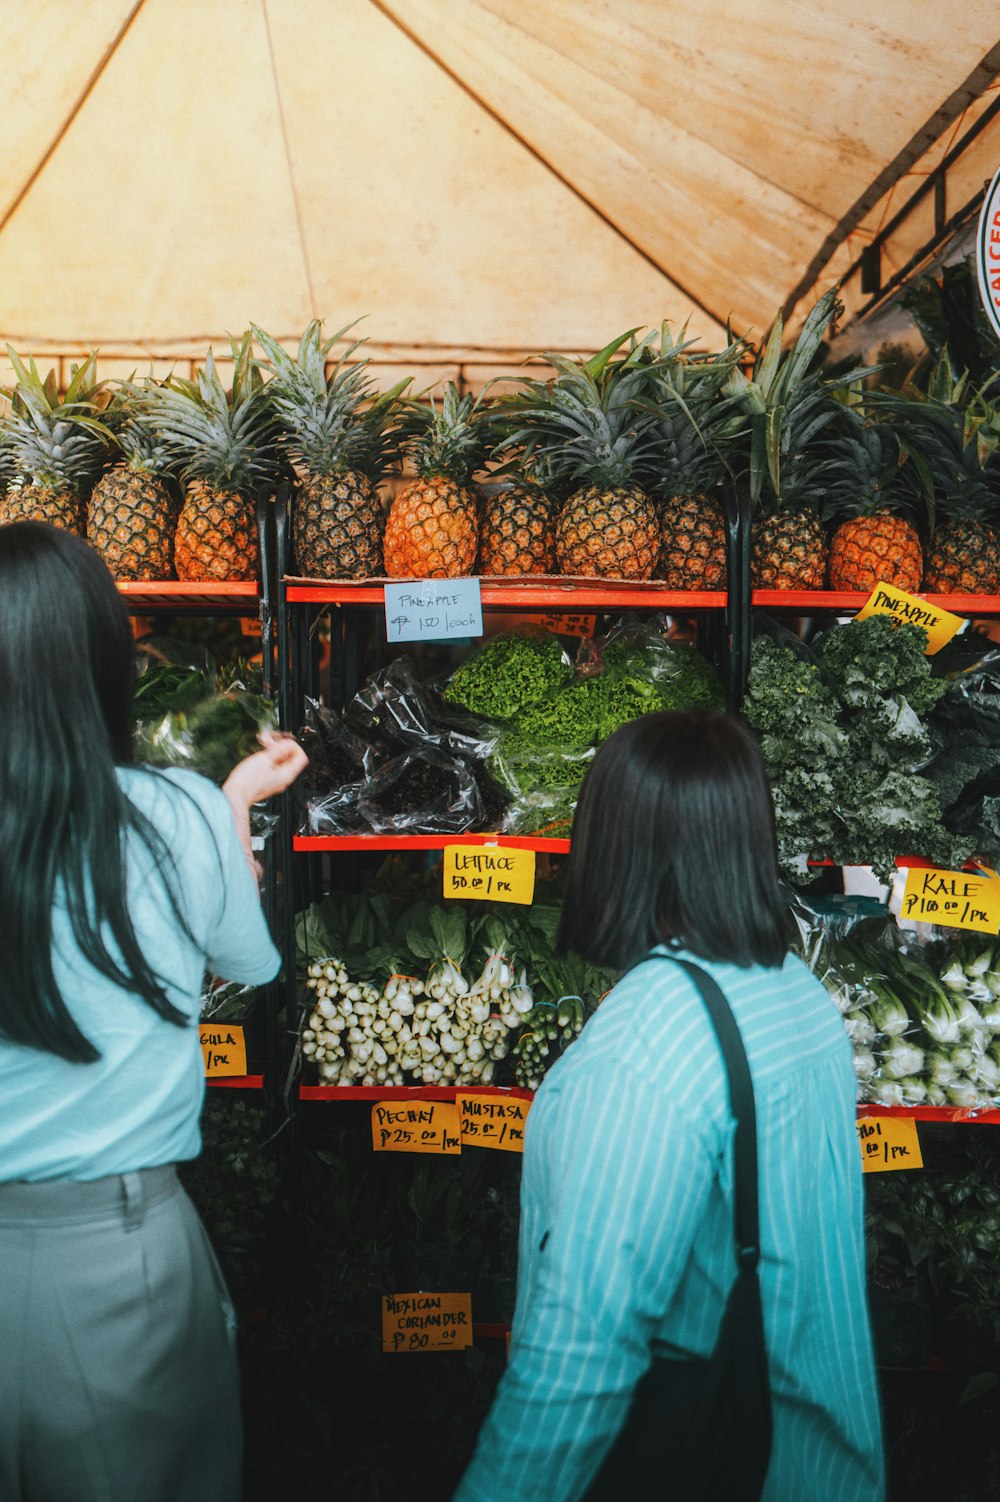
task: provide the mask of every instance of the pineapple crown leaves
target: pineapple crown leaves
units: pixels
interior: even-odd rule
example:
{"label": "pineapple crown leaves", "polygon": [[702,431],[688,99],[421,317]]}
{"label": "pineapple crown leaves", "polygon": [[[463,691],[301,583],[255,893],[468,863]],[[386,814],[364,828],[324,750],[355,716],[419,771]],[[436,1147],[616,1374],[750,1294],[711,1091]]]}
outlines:
{"label": "pineapple crown leaves", "polygon": [[[944,351],[926,394],[913,388],[903,396],[890,392],[873,393],[871,405],[894,425],[903,454],[910,462],[902,476],[914,498],[925,506],[929,532],[935,529],[938,507],[947,519],[969,518],[994,519],[1000,509],[1000,464],[994,458],[995,436],[1000,438],[1000,424],[996,410],[982,393],[972,393],[969,407],[959,405],[965,390],[965,377],[955,380],[951,368],[941,368],[948,355]],[[981,406],[969,408],[981,398]]]}
{"label": "pineapple crown leaves", "polygon": [[240,341],[230,339],[234,370],[231,393],[227,393],[221,382],[211,348],[194,381],[172,376],[165,385],[148,387],[160,439],[173,467],[184,481],[200,480],[212,486],[245,493],[274,480],[278,472],[277,421],[266,395],[262,376],[252,359],[251,335],[247,332]]}
{"label": "pineapple crown leaves", "polygon": [[313,319],[305,329],[294,357],[259,326],[251,326],[251,335],[267,357],[260,363],[273,374],[267,388],[268,398],[280,424],[282,446],[294,466],[319,475],[356,471],[377,482],[398,459],[401,445],[400,400],[410,381],[406,380],[379,394],[370,376],[366,357],[350,363],[365,341],[359,338],[350,343],[328,375],[326,370],[328,353],[355,325],[348,324],[324,341],[321,321]]}
{"label": "pineapple crown leaves", "polygon": [[[554,488],[571,488],[580,482],[605,488],[649,484],[655,479],[655,415],[642,409],[642,401],[649,393],[652,372],[657,368],[652,332],[637,342],[634,329],[618,337],[586,361],[577,363],[560,354],[547,353],[540,357],[554,368],[557,376],[550,383],[524,378],[520,389],[501,403],[501,418],[506,434],[500,447],[521,449],[528,467]],[[616,359],[625,344],[628,349]]]}
{"label": "pineapple crown leaves", "polygon": [[483,393],[461,395],[454,382],[449,381],[443,389],[439,405],[431,394],[428,401],[411,400],[406,402],[401,424],[409,455],[420,478],[442,477],[461,485],[466,484],[474,472],[483,465],[495,439],[491,410]]}
{"label": "pineapple crown leaves", "polygon": [[71,366],[69,385],[60,400],[54,370],[43,380],[32,356],[25,363],[9,344],[6,351],[17,380],[12,388],[0,388],[0,393],[8,399],[9,409],[2,419],[3,441],[12,470],[33,483],[80,493],[96,478],[114,441],[112,432],[101,416],[111,397],[105,388],[96,381],[96,352],[92,352],[82,364]]}
{"label": "pineapple crown leaves", "polygon": [[780,311],[757,355],[751,376],[734,366],[723,391],[741,404],[750,417],[749,484],[752,505],[780,509],[803,503],[816,493],[822,462],[810,449],[820,432],[836,415],[846,389],[875,372],[876,367],[859,367],[838,378],[837,384],[823,379],[821,372],[812,368],[826,333],[843,310],[836,287],[825,292],[810,311],[791,350],[782,354],[783,320]]}
{"label": "pineapple crown leaves", "polygon": [[881,404],[872,394],[864,407],[843,403],[835,430],[824,434],[822,445],[822,480],[826,515],[839,517],[872,515],[881,511],[906,514],[914,508],[915,486],[921,487],[932,514],[932,502],[926,488],[929,480],[926,464],[921,454],[912,450],[906,443],[890,408]]}
{"label": "pineapple crown leaves", "polygon": [[168,476],[172,467],[171,454],[157,423],[157,403],[153,388],[160,384],[151,375],[137,382],[134,373],[130,378],[118,382],[104,416],[116,444],[129,468],[157,476]]}
{"label": "pineapple crown leaves", "polygon": [[650,394],[634,399],[636,408],[653,416],[656,424],[655,452],[657,477],[650,488],[667,498],[700,493],[715,486],[732,473],[736,446],[745,434],[748,420],[738,400],[722,391],[747,349],[744,341],[731,342],[723,352],[712,354],[686,353],[687,345],[672,341],[667,324],[663,325],[659,357],[650,371]]}

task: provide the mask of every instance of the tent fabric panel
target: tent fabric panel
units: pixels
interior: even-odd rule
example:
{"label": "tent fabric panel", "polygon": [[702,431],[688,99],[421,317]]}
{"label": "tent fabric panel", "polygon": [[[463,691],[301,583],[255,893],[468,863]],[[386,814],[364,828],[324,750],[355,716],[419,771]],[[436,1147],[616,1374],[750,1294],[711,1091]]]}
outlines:
{"label": "tent fabric panel", "polygon": [[[272,9],[270,22],[288,129],[289,151],[314,286],[315,310],[334,327],[351,317],[366,316],[362,331],[383,342],[470,348],[595,348],[635,322],[659,321],[668,310],[683,321],[695,308],[657,268],[647,264],[617,232],[574,196],[367,0],[341,0],[334,10],[323,0],[301,0],[294,8]],[[334,87],[315,70],[317,50],[343,59]],[[705,338],[718,336],[719,324],[696,313]]]}
{"label": "tent fabric panel", "polygon": [[469,28],[500,18],[558,58],[571,59],[579,71],[633,96],[644,109],[753,173],[765,177],[821,215],[839,217],[927,118],[929,101],[937,102],[950,79],[970,75],[982,59],[985,7],[924,7],[915,26],[912,0],[881,0],[864,10],[810,0],[791,6],[771,0],[646,0],[616,0],[614,7],[562,0],[430,0],[440,19],[461,16]]}
{"label": "tent fabric panel", "polygon": [[0,240],[0,307],[4,332],[22,340],[68,330],[91,343],[124,336],[138,341],[167,332],[218,336],[254,317],[294,327],[309,318],[302,259],[272,78],[266,30],[258,0],[232,0],[223,8],[196,0],[147,0],[80,112]]}
{"label": "tent fabric panel", "polygon": [[[695,287],[708,292],[702,307],[721,324],[732,311],[740,323],[768,324],[803,259],[831,228],[831,221],[701,141],[648,110],[629,95],[582,69],[573,57],[555,54],[500,18],[481,12],[466,26],[436,0],[376,0],[393,16],[581,195],[607,217],[691,296]],[[739,307],[729,308],[722,301],[735,281],[740,289]]]}
{"label": "tent fabric panel", "polygon": [[2,164],[0,168],[0,225],[6,221],[30,183],[42,157],[57,145],[63,128],[85,96],[88,85],[134,10],[137,0],[93,0],[85,6],[64,4],[64,0],[6,0],[2,17],[4,92],[4,122]]}

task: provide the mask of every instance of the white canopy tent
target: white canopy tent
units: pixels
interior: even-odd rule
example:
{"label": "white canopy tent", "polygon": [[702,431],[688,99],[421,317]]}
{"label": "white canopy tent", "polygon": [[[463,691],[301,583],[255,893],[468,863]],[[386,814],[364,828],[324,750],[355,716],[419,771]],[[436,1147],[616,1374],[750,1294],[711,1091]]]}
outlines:
{"label": "white canopy tent", "polygon": [[628,327],[671,319],[711,345],[722,342],[727,319],[738,332],[766,330],[780,305],[797,321],[820,292],[842,277],[849,311],[863,307],[859,258],[879,237],[877,280],[884,284],[971,205],[1000,161],[1000,19],[993,2],[934,8],[904,0],[563,0],[7,0],[3,17],[8,106],[0,181],[0,340],[42,357],[70,359],[97,345],[107,372],[193,360],[254,320],[289,341],[316,315],[330,332],[358,318],[386,378],[417,370],[421,384],[452,374],[475,386],[539,349],[593,350]]}

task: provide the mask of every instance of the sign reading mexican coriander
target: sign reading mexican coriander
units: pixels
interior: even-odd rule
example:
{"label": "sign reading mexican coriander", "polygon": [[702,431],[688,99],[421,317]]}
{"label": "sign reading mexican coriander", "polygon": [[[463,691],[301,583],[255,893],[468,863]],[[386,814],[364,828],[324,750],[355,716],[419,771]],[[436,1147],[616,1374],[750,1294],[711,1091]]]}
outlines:
{"label": "sign reading mexican coriander", "polygon": [[977,239],[977,266],[979,290],[994,332],[1000,339],[1000,170],[998,170],[987,191],[980,218]]}
{"label": "sign reading mexican coriander", "polygon": [[384,586],[384,598],[387,642],[391,644],[403,641],[461,639],[483,635],[480,582],[478,578],[415,581]]}

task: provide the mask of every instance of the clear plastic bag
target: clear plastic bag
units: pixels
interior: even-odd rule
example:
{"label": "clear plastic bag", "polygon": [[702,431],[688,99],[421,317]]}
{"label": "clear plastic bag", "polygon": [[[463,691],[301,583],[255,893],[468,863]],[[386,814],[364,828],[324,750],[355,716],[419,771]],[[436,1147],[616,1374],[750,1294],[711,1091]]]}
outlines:
{"label": "clear plastic bag", "polygon": [[476,780],[467,765],[431,744],[409,751],[383,763],[364,783],[357,806],[359,816],[373,833],[461,833],[475,828],[483,818],[484,808]]}
{"label": "clear plastic bag", "polygon": [[492,774],[512,796],[501,826],[504,833],[551,833],[560,837],[568,836],[580,787],[595,754],[593,747],[563,752],[555,750],[538,751],[508,744],[505,737],[490,760],[489,767]]}

